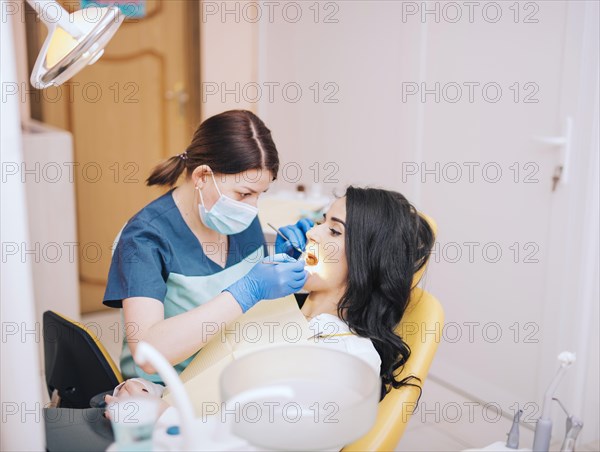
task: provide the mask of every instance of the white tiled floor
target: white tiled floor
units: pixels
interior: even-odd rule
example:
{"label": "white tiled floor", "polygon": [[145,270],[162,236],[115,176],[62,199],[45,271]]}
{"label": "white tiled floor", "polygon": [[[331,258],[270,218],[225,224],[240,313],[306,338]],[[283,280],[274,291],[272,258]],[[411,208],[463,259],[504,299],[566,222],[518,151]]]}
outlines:
{"label": "white tiled floor", "polygon": [[[497,441],[504,441],[511,425],[511,420],[503,417],[494,422],[482,415],[482,405],[473,405],[473,401],[446,387],[434,378],[429,378],[425,383],[419,408],[412,417],[396,450],[408,452],[418,452],[455,451],[486,446]],[[121,336],[115,326],[120,320],[119,310],[110,310],[82,316],[82,322],[101,333],[101,341],[115,362],[118,363],[121,349]],[[520,447],[531,447],[533,436],[533,425],[531,429],[520,427]],[[580,451],[600,451],[600,444],[596,441],[593,443],[576,447]],[[559,451],[562,439],[558,438],[552,444],[551,450]],[[470,403],[473,408],[469,413]]]}

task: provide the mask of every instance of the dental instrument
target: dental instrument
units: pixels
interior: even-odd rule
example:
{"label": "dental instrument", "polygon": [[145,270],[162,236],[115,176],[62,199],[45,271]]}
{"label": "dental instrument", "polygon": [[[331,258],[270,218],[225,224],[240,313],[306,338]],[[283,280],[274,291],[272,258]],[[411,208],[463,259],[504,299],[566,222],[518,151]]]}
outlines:
{"label": "dental instrument", "polygon": [[[304,259],[308,266],[314,266],[318,264],[318,258],[313,255],[301,250],[300,248],[296,246],[282,233],[276,227],[269,223],[266,224],[271,228],[281,237],[285,240],[290,242],[291,246],[300,253],[299,259]],[[267,263],[272,263],[270,262],[264,262]]]}
{"label": "dental instrument", "polygon": [[581,430],[583,426],[583,421],[575,416],[569,413],[557,397],[552,399],[557,402],[567,416],[565,437],[561,446],[560,452],[573,452],[575,449],[575,445],[577,437]]}
{"label": "dental instrument", "polygon": [[288,237],[287,237],[282,233],[274,226],[270,223],[267,223],[267,225],[271,228],[282,238],[287,241],[289,241],[292,247],[301,254],[303,254],[303,251],[298,247],[291,242]]}
{"label": "dental instrument", "polygon": [[279,231],[276,227],[269,223],[266,224],[273,229],[277,234],[285,240],[290,242],[291,246],[300,253],[299,259],[304,259],[308,266],[314,266],[318,264],[318,258],[312,254],[302,250],[293,244],[284,234]]}
{"label": "dental instrument", "polygon": [[520,409],[514,414],[513,423],[509,432],[506,444],[507,448],[515,449],[519,449],[519,426],[520,418],[524,410]]}
{"label": "dental instrument", "polygon": [[565,351],[558,355],[560,366],[554,378],[545,393],[542,409],[542,414],[537,421],[535,431],[533,444],[532,448],[534,452],[547,452],[549,449],[552,428],[551,407],[553,396],[560,381],[570,366],[574,363],[576,358],[574,353]]}
{"label": "dental instrument", "polygon": [[558,355],[560,366],[554,378],[545,392],[541,415],[538,419],[536,424],[532,449],[519,449],[519,435],[518,426],[522,413],[522,409],[515,413],[512,426],[508,434],[508,438],[506,443],[499,441],[482,448],[471,449],[467,449],[463,452],[474,451],[513,451],[517,450],[521,451],[548,452],[551,438],[552,428],[551,409],[552,401],[557,401],[563,410],[567,414],[566,431],[560,452],[573,452],[577,437],[583,426],[582,420],[574,416],[569,414],[560,401],[556,398],[553,395],[566,371],[576,360],[575,353],[564,351]]}

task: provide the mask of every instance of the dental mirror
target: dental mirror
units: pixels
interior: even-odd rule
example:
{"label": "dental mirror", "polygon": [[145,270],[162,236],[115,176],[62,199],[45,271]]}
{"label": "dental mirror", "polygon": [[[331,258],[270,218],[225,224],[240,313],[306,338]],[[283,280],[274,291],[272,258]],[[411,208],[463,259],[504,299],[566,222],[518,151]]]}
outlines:
{"label": "dental mirror", "polygon": [[27,0],[38,16],[48,29],[48,34],[37,59],[31,75],[31,84],[38,89],[60,85],[72,77],[86,66],[94,63],[102,56],[105,47],[123,22],[125,17],[117,6],[103,7],[89,7],[70,14],[55,0]]}

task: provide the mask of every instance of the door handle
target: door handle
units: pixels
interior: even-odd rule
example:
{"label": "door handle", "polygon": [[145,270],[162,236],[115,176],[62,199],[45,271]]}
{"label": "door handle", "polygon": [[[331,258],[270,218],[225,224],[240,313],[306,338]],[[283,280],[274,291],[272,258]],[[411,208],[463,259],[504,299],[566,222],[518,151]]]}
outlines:
{"label": "door handle", "polygon": [[184,86],[183,82],[176,82],[172,90],[165,91],[165,98],[168,100],[176,100],[178,104],[179,110],[179,114],[184,117],[186,113],[186,106],[189,100],[189,95]]}
{"label": "door handle", "polygon": [[538,142],[559,150],[559,162],[555,169],[552,177],[553,183],[552,191],[554,191],[558,184],[565,185],[568,183],[569,173],[569,166],[571,157],[572,143],[573,117],[567,115],[563,128],[563,134],[560,136],[537,136],[533,139]]}

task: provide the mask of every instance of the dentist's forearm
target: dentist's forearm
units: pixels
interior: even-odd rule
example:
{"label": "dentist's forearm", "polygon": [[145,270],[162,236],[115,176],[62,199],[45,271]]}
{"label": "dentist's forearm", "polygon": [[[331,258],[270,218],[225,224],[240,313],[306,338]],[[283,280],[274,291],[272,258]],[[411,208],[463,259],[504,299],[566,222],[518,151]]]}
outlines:
{"label": "dentist's forearm", "polygon": [[186,312],[164,320],[151,327],[145,340],[152,345],[156,344],[171,364],[176,364],[186,359],[203,347],[225,325],[234,320],[242,314],[240,306],[229,292],[223,292],[213,299],[202,305]]}
{"label": "dentist's forearm", "polygon": [[[223,326],[234,320],[242,314],[242,310],[233,296],[228,292],[223,292],[205,304],[181,314],[159,321],[144,329],[140,324],[140,333],[127,340],[133,356],[138,343],[142,341],[147,342],[155,348],[173,365],[180,363],[195,353],[214,337]],[[146,373],[155,373],[154,369],[149,365],[140,366]],[[135,313],[131,313],[133,318],[141,318]],[[140,306],[130,306],[139,310]]]}

